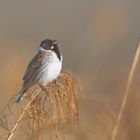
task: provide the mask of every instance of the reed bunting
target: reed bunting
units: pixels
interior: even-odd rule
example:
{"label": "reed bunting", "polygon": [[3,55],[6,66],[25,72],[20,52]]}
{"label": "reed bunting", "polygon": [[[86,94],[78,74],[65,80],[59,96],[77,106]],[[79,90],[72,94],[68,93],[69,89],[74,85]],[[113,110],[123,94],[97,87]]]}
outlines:
{"label": "reed bunting", "polygon": [[63,58],[59,50],[57,41],[55,40],[46,39],[42,41],[38,50],[38,52],[35,56],[30,62],[27,67],[27,69],[23,78],[23,82],[22,87],[19,93],[16,98],[16,101],[17,103],[20,102],[23,97],[23,96],[27,91],[30,87],[36,84],[39,84],[40,88],[44,90],[47,83],[52,81],[56,79],[58,76],[61,70],[62,66],[62,60]]}

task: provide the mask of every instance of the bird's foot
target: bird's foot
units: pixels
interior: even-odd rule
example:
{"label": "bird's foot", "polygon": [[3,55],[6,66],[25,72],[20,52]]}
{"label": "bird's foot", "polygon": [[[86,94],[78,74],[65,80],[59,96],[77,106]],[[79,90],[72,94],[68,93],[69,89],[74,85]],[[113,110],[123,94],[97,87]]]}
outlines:
{"label": "bird's foot", "polygon": [[46,87],[42,85],[39,85],[41,89],[43,92],[47,93],[45,96],[45,97],[42,104],[42,110],[45,106],[45,105],[48,95],[48,91]]}
{"label": "bird's foot", "polygon": [[55,85],[57,82],[56,78],[53,82],[54,82]]}
{"label": "bird's foot", "polygon": [[48,92],[46,87],[42,85],[39,85],[42,91],[47,93]]}

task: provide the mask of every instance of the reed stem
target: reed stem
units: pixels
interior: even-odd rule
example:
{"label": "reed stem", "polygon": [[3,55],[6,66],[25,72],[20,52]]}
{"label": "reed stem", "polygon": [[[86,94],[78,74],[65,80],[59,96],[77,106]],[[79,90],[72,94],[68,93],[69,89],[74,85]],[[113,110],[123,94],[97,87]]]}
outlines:
{"label": "reed stem", "polygon": [[21,114],[13,127],[10,133],[7,138],[7,140],[11,140],[13,137],[15,132],[18,127],[21,120],[25,114],[27,110],[33,101],[37,96],[41,90],[42,89],[37,89],[30,101],[29,101],[23,110]]}
{"label": "reed stem", "polygon": [[117,119],[112,132],[111,140],[116,140],[116,138],[120,124],[120,123],[122,119],[122,118],[125,108],[127,102],[128,96],[130,89],[133,79],[136,69],[137,64],[138,64],[140,53],[140,42],[139,44],[136,51],[132,64],[129,74],[127,82],[126,87],[124,94],[124,95],[121,105],[117,118]]}

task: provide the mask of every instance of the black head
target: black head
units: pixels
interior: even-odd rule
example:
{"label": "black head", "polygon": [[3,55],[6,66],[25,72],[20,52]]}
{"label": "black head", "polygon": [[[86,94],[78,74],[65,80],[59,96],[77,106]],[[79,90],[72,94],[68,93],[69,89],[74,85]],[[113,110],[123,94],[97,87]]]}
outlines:
{"label": "black head", "polygon": [[46,39],[42,41],[40,45],[40,47],[44,48],[46,50],[53,50],[56,46],[57,48],[57,40],[54,40]]}
{"label": "black head", "polygon": [[46,39],[42,41],[40,45],[40,47],[41,47],[46,50],[51,50],[56,53],[57,57],[58,55],[59,60],[61,60],[61,54],[58,47],[58,43],[57,40]]}

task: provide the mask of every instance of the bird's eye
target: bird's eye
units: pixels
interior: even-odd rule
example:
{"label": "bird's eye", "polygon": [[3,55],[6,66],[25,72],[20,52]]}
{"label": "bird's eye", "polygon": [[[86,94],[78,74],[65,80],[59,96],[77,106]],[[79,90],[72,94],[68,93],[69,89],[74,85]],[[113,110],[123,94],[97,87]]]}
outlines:
{"label": "bird's eye", "polygon": [[51,49],[54,49],[54,46],[52,44]]}

